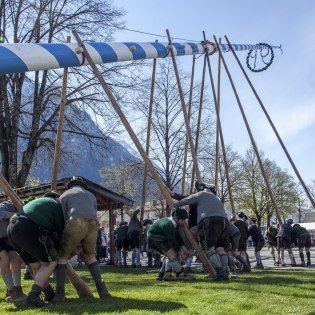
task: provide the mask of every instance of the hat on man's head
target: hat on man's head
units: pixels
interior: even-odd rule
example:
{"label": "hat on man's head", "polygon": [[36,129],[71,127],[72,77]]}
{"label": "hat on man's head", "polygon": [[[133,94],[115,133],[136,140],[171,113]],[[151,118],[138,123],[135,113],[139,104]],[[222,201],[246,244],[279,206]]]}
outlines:
{"label": "hat on man's head", "polygon": [[181,219],[185,220],[188,219],[188,214],[186,210],[182,208],[178,208],[172,212],[172,217],[174,218],[176,217],[177,219]]}
{"label": "hat on man's head", "polygon": [[258,220],[254,217],[251,217],[250,220],[254,223],[258,222],[256,221]]}
{"label": "hat on man's head", "polygon": [[44,197],[58,198],[60,197],[60,193],[59,195],[56,191],[52,190],[53,191],[46,192],[44,195]]}
{"label": "hat on man's head", "polygon": [[293,224],[293,219],[288,219],[287,222],[289,224]]}
{"label": "hat on man's head", "polygon": [[195,183],[195,187],[197,191],[203,191],[205,188],[210,190],[212,193],[216,195],[216,190],[214,185],[207,184],[200,182],[200,184],[197,180]]}
{"label": "hat on man's head", "polygon": [[245,218],[246,215],[245,214],[243,211],[241,211],[237,213],[238,217],[241,218]]}
{"label": "hat on man's head", "polygon": [[88,188],[82,177],[77,176],[73,176],[71,180],[67,183],[67,189],[70,189],[75,186],[80,186],[84,188],[84,189],[88,189]]}

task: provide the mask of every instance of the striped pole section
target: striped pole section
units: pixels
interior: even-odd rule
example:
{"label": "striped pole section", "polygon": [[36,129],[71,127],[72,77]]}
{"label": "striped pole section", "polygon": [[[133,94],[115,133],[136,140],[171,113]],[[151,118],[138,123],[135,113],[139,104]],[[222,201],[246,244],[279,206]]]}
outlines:
{"label": "striped pole section", "polygon": [[[14,43],[12,44],[0,44],[0,74],[5,74],[54,69],[69,67],[76,67],[88,64],[83,54],[82,48],[76,43]],[[127,42],[119,43],[87,42],[85,45],[95,64],[99,64],[159,58],[170,57],[168,43],[160,43],[156,42],[144,43]],[[194,55],[202,54],[206,48],[210,54],[218,51],[212,45],[201,43],[184,42],[182,43],[172,43],[173,49],[175,56]],[[232,44],[234,51],[255,50],[265,47],[261,45],[248,45]],[[220,44],[221,51],[226,52],[230,50],[227,44]]]}

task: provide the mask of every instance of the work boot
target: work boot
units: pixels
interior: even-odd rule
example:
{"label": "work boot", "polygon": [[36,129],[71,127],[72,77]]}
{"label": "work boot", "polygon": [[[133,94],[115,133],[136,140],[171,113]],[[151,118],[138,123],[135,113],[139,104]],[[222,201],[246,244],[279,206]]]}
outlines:
{"label": "work boot", "polygon": [[53,301],[55,295],[55,291],[51,285],[48,285],[43,291],[45,295],[45,300],[46,302],[50,302]]}
{"label": "work boot", "polygon": [[111,295],[108,291],[104,282],[104,280],[101,284],[97,285],[97,290],[100,298],[107,298],[111,297]]}
{"label": "work boot", "polygon": [[253,268],[259,270],[263,270],[264,268],[263,264],[261,263],[257,264],[255,264],[257,265]]}
{"label": "work boot", "polygon": [[182,281],[189,281],[196,280],[196,278],[194,276],[186,274],[183,270],[178,273],[176,275],[177,280]]}
{"label": "work boot", "polygon": [[24,294],[21,286],[14,286],[12,289],[7,292],[8,296],[5,299],[5,301],[10,303],[11,302],[18,302],[23,301],[25,300],[27,296]]}
{"label": "work boot", "polygon": [[65,289],[60,287],[56,287],[56,291],[54,295],[53,302],[64,302],[66,300],[65,293]]}
{"label": "work boot", "polygon": [[17,293],[15,287],[13,286],[12,288],[8,290],[7,288],[5,299],[3,299],[7,302],[12,302],[12,301],[16,295]]}
{"label": "work boot", "polygon": [[24,275],[24,280],[33,280],[33,278],[31,274],[31,272],[25,272]]}
{"label": "work boot", "polygon": [[159,272],[157,275],[156,280],[161,281],[163,281],[164,276],[164,272]]}
{"label": "work boot", "polygon": [[310,266],[311,264],[311,259],[310,252],[308,252],[306,253],[307,257],[307,266]]}
{"label": "work boot", "polygon": [[24,306],[27,307],[43,307],[48,305],[48,303],[45,303],[40,297],[41,291],[42,293],[42,288],[39,286],[35,284],[34,284],[30,292],[27,297],[23,303]]}
{"label": "work boot", "polygon": [[171,271],[167,271],[167,273],[166,271],[163,277],[163,280],[166,281],[175,281],[177,280],[176,277],[173,276]]}
{"label": "work boot", "polygon": [[302,267],[306,266],[306,265],[305,261],[301,261],[300,267],[301,266]]}
{"label": "work boot", "polygon": [[193,269],[192,271],[191,267],[186,267],[185,270],[186,274],[193,273]]}
{"label": "work boot", "polygon": [[227,276],[222,267],[217,267],[219,268],[215,268],[216,274],[212,278],[213,281],[217,282],[225,280]]}

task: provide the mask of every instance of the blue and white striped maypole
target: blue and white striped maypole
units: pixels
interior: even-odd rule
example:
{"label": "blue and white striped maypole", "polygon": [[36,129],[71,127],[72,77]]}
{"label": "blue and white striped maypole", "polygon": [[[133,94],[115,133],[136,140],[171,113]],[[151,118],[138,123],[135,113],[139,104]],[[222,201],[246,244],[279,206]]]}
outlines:
{"label": "blue and white striped maypole", "polygon": [[[44,70],[55,69],[69,67],[75,67],[88,64],[82,53],[82,48],[76,43],[18,43],[6,44],[2,43],[0,46],[0,74],[5,74]],[[168,56],[169,51],[169,43],[151,42],[146,43],[124,42],[121,43],[88,42],[84,43],[95,64],[99,64],[158,58],[163,58]],[[194,55],[203,54],[206,48],[208,53],[212,54],[217,52],[215,45],[209,42],[203,43],[184,42],[182,43],[172,43],[173,49],[176,56]],[[261,44],[255,45],[248,45],[232,44],[235,51],[255,50],[269,48]],[[229,46],[225,44],[220,44],[222,51],[229,52]],[[272,48],[278,48],[273,45]]]}

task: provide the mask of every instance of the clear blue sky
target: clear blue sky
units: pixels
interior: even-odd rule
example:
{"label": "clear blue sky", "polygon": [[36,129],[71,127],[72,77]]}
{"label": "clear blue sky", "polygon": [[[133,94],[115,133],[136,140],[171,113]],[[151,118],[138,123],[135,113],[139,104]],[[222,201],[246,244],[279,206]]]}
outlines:
{"label": "clear blue sky", "polygon": [[[214,1],[206,0],[185,1],[147,0],[114,0],[114,5],[125,8],[127,12],[126,17],[126,27],[153,33],[164,34],[167,27],[170,31],[172,36],[198,40],[202,38],[203,29],[211,41],[212,35],[221,36],[227,35],[231,42],[242,44],[255,44],[261,42],[265,42],[276,45],[282,44],[284,53],[275,52],[275,61],[267,71],[256,74],[248,71],[250,77],[277,128],[301,174],[307,183],[315,179],[314,157],[315,153],[315,20],[315,1],[307,0],[285,0],[265,1],[243,0]],[[291,167],[244,79],[231,54],[225,54],[254,134],[258,147],[265,152],[266,156],[276,161],[281,167],[286,168],[293,174]],[[232,143],[235,150],[243,153],[249,147],[250,142],[230,87],[224,73],[223,78],[222,99],[222,122],[226,143]],[[123,31],[118,31],[115,36],[115,41],[155,41],[155,37]],[[182,68],[186,71],[190,71],[191,57],[180,57]],[[241,60],[245,66],[246,52],[238,53]],[[199,80],[200,78],[201,58],[199,58]]]}

